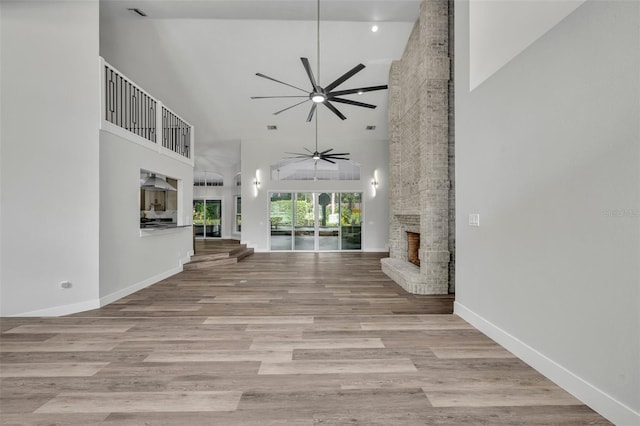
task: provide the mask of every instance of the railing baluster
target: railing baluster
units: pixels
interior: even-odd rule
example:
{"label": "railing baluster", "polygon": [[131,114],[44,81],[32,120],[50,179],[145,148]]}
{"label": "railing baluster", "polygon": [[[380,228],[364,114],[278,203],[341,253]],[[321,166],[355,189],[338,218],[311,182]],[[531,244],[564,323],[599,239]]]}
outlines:
{"label": "railing baluster", "polygon": [[[157,113],[158,101],[137,86],[105,62],[104,73],[104,96],[105,120],[117,126],[127,130],[149,141],[160,144],[165,148],[187,158],[191,156],[191,126],[167,108],[161,107],[161,123],[157,123],[158,117]],[[162,130],[158,136],[158,129]]]}

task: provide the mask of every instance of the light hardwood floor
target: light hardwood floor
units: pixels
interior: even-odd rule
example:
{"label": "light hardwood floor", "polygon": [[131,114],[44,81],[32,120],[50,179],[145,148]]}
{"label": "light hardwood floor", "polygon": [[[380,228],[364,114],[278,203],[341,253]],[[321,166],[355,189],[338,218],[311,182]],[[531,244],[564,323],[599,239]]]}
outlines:
{"label": "light hardwood floor", "polygon": [[379,254],[359,253],[257,253],[236,264],[183,272],[103,308],[61,318],[3,318],[1,322],[1,424],[86,425],[317,425],[321,424],[404,425],[564,425],[609,424],[608,422],[452,313],[453,296],[415,296],[406,293],[380,271]]}

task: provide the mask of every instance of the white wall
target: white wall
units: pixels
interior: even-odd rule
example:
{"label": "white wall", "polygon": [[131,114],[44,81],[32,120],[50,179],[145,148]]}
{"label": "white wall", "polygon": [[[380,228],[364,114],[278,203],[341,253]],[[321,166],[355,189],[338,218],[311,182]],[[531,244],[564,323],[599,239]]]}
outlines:
{"label": "white wall", "polygon": [[470,23],[469,27],[470,53],[469,74],[471,91],[539,38],[582,4],[586,0],[555,0],[551,1],[529,0],[504,1],[484,0],[471,0],[469,8]]}
{"label": "white wall", "polygon": [[[304,146],[313,147],[313,142],[306,144],[302,141],[271,141],[250,140],[242,142],[241,153],[242,175],[242,242],[258,251],[269,251],[269,192],[362,192],[364,204],[363,225],[363,251],[388,251],[389,202],[388,187],[388,142],[383,140],[358,140],[344,141],[332,139],[325,149],[331,147],[340,152],[350,152],[352,160],[361,164],[361,181],[270,181],[270,165],[287,156],[286,152],[300,152]],[[374,196],[371,183],[375,169],[379,184]],[[258,191],[252,183],[258,172],[261,184]]]}
{"label": "white wall", "polygon": [[106,131],[100,131],[100,290],[101,304],[106,304],[180,271],[182,265],[192,253],[192,227],[152,231],[140,232],[140,169],[147,170],[178,179],[178,225],[188,225],[192,223],[193,170],[192,166],[156,152]]}
{"label": "white wall", "polygon": [[[4,1],[0,4],[1,16],[1,193],[1,315],[56,315],[96,307],[98,294],[99,147],[98,143],[99,95],[98,48],[98,0],[81,1]],[[74,285],[69,289],[61,289],[60,282],[67,280]]]}
{"label": "white wall", "polygon": [[[640,114],[640,17],[639,3],[624,1],[588,1],[473,91],[469,92],[469,1],[456,2],[456,113],[457,257],[456,312],[614,422],[623,425],[640,424],[640,298],[640,132],[638,121]],[[480,213],[480,227],[467,227],[469,213]]]}

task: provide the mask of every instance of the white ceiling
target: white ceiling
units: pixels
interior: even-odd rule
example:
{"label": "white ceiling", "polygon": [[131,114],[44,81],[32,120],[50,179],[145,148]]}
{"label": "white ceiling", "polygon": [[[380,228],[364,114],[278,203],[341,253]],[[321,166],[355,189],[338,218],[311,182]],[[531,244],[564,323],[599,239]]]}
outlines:
{"label": "white ceiling", "polygon": [[[305,121],[310,108],[310,101],[276,116],[272,113],[304,99],[275,99],[251,100],[250,96],[305,95],[294,89],[254,75],[258,72],[302,88],[311,87],[299,57],[308,57],[317,75],[316,47],[317,43],[316,0],[233,0],[170,1],[156,0],[101,0],[101,53],[106,59],[196,127],[196,169],[217,170],[239,164],[240,142],[247,139],[264,140],[265,145],[276,139],[291,141],[291,149],[297,152],[305,146],[313,149],[315,125]],[[325,86],[359,63],[367,67],[341,85],[339,89],[387,84],[390,63],[401,56],[419,11],[420,0],[321,0],[320,45],[320,85]],[[387,90],[344,97],[379,106],[374,110],[341,104],[334,104],[348,119],[342,121],[322,105],[319,109],[319,144],[348,149],[349,140],[386,140],[388,136],[387,113]],[[139,8],[149,16],[142,18],[130,13],[127,8]],[[381,28],[375,34],[370,30],[373,22]],[[266,125],[277,125],[278,131],[268,131]],[[364,130],[367,125],[376,125],[376,131]]]}

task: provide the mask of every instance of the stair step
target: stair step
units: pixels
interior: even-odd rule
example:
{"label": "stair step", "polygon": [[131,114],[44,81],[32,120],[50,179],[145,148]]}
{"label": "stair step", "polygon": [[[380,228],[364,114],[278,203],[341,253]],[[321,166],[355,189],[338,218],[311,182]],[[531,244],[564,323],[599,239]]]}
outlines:
{"label": "stair step", "polygon": [[224,265],[233,264],[237,263],[238,259],[234,257],[227,257],[221,259],[200,261],[194,262],[190,262],[183,265],[183,270],[191,270],[207,268]]}
{"label": "stair step", "polygon": [[229,254],[230,257],[235,257],[237,254],[242,253],[247,250],[246,244],[238,244],[237,246],[230,249]]}
{"label": "stair step", "polygon": [[237,258],[238,262],[248,256],[252,255],[254,253],[254,249],[252,248],[246,248],[245,246],[245,249],[238,253],[233,255]]}
{"label": "stair step", "polygon": [[200,262],[205,261],[210,261],[224,259],[229,258],[229,252],[221,252],[217,253],[205,254],[199,255],[195,255],[191,257],[190,263]]}
{"label": "stair step", "polygon": [[241,244],[236,240],[227,240],[214,242],[208,246],[203,243],[196,243],[199,245],[196,249],[199,254],[192,256],[190,262],[183,265],[183,270],[193,270],[237,263],[237,262],[254,253],[254,248],[247,248],[246,244]]}

